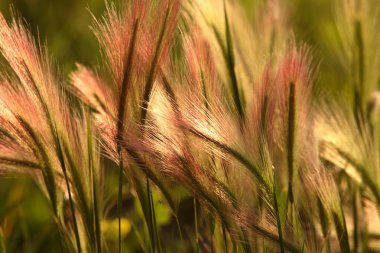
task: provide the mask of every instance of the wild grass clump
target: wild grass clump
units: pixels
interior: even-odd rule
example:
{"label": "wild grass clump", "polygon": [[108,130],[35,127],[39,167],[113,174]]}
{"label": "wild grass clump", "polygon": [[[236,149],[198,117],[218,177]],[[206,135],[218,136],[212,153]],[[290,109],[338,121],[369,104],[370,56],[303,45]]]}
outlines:
{"label": "wild grass clump", "polygon": [[[93,17],[92,29],[99,42],[102,55],[99,66],[87,67],[80,64],[65,80],[51,61],[46,48],[33,38],[23,21],[15,15],[10,23],[0,16],[0,50],[5,60],[0,75],[0,166],[2,174],[26,173],[35,180],[49,202],[63,252],[370,252],[380,250],[375,243],[379,230],[372,222],[379,219],[380,191],[379,93],[377,86],[378,51],[373,46],[380,42],[373,32],[378,21],[376,1],[337,1],[336,25],[342,63],[349,69],[345,78],[350,93],[347,98],[336,100],[330,94],[316,91],[320,60],[313,56],[315,49],[296,39],[288,22],[290,14],[280,1],[269,1],[257,8],[255,23],[248,22],[238,4],[229,1],[133,0],[119,4],[108,2],[105,13],[101,18]],[[0,225],[0,252],[6,252],[7,236]]]}

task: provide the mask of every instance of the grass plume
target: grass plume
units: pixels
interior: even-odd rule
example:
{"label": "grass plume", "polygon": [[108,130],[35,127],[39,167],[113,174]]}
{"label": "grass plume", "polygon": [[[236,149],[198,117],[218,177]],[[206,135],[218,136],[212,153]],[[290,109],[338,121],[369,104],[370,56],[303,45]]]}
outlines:
{"label": "grass plume", "polygon": [[[324,63],[318,63],[319,49],[300,41],[297,29],[292,29],[293,7],[276,0],[253,3],[251,21],[238,2],[211,0],[133,0],[124,2],[107,1],[104,14],[100,17],[93,16],[92,31],[98,40],[101,52],[98,66],[86,66],[79,63],[66,80],[52,63],[46,47],[37,42],[22,20],[15,14],[9,23],[0,15],[0,51],[5,61],[0,70],[0,175],[26,174],[35,181],[50,204],[52,217],[64,252],[229,252],[341,252],[378,251],[376,241],[380,219],[377,209],[380,205],[380,143],[378,71],[380,57],[376,48],[380,40],[375,33],[378,5],[372,0],[333,0],[338,7],[329,27],[337,40],[330,46],[342,65],[342,83],[347,84],[348,95],[335,99],[314,86],[328,79]],[[1,218],[3,210],[0,206],[0,251],[6,248],[12,231]]]}

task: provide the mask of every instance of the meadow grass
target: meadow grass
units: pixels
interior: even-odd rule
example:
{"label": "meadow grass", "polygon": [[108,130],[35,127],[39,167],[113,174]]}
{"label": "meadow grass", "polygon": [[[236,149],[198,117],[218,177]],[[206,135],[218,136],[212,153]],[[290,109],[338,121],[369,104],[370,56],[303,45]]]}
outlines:
{"label": "meadow grass", "polygon": [[[34,180],[49,203],[55,230],[58,231],[62,252],[234,252],[375,252],[380,250],[376,242],[379,233],[380,181],[380,141],[378,84],[379,50],[375,47],[380,41],[378,37],[371,34],[379,23],[377,12],[379,5],[376,1],[335,0],[335,41],[346,77],[349,95],[337,101],[332,95],[315,91],[320,72],[313,48],[298,40],[291,28],[283,22],[291,15],[280,1],[268,0],[257,10],[255,22],[248,22],[239,3],[226,0],[142,0],[133,0],[121,3],[107,2],[105,14],[101,18],[94,17],[91,28],[98,40],[102,54],[99,66],[87,67],[79,64],[68,78],[62,77],[50,58],[45,46],[33,38],[25,23],[15,13],[10,23],[0,16],[0,51],[6,61],[0,72],[0,173],[6,175],[25,174]],[[12,238],[0,222],[0,253],[9,252],[6,242]]]}

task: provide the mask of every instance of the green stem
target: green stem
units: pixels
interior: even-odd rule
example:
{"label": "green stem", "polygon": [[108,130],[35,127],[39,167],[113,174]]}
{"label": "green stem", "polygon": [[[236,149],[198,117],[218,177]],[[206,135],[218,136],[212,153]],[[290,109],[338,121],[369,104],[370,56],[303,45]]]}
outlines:
{"label": "green stem", "polygon": [[117,205],[118,219],[118,245],[119,253],[123,252],[122,251],[122,244],[121,227],[121,223],[122,205],[122,187],[123,169],[123,161],[124,160],[120,159],[119,164],[119,175],[118,194],[118,201]]}
{"label": "green stem", "polygon": [[91,123],[90,114],[87,110],[86,112],[87,140],[88,163],[89,172],[92,177],[92,190],[94,205],[93,210],[94,208],[95,229],[96,243],[97,253],[102,253],[101,233],[101,229],[99,213],[99,205],[98,201],[97,182],[98,184],[97,175],[95,169],[95,165],[93,157],[94,148],[93,141],[93,135]]}
{"label": "green stem", "polygon": [[353,232],[354,250],[353,248],[354,253],[358,253],[359,247],[359,235],[360,231],[359,226],[359,203],[358,203],[360,200],[359,191],[356,186],[354,186],[353,193],[353,199],[352,203],[353,213]]}
{"label": "green stem", "polygon": [[148,176],[146,176],[146,182],[147,194],[148,208],[149,214],[147,222],[148,224],[148,228],[150,236],[152,248],[152,252],[155,253],[156,251],[156,241],[153,222],[153,213],[152,208],[153,205],[151,201],[151,197],[150,182]]}
{"label": "green stem", "polygon": [[[69,200],[71,213],[72,213],[74,226],[74,230],[76,241],[78,253],[79,253],[82,251],[81,246],[79,234],[79,229],[78,227],[76,215],[73,201],[71,192],[70,185],[67,173],[66,167],[63,162],[61,165],[63,165],[62,168],[68,193]],[[62,153],[63,155],[61,144],[59,143],[58,148],[59,148],[61,154]],[[64,161],[63,156],[58,160],[63,161]],[[58,138],[58,143],[59,141],[59,139]]]}
{"label": "green stem", "polygon": [[195,194],[193,198],[194,214],[194,218],[195,232],[196,248],[196,253],[199,253],[200,248],[199,247],[199,242],[198,225],[198,221],[197,204],[196,196]]}
{"label": "green stem", "polygon": [[155,209],[154,200],[152,192],[150,192],[150,200],[152,208],[152,218],[154,231],[157,244],[157,249],[158,253],[161,253],[161,247],[162,247],[158,231],[158,229],[156,217],[156,213]]}
{"label": "green stem", "polygon": [[77,194],[77,200],[80,210],[82,210],[81,214],[87,232],[89,237],[89,241],[92,246],[96,241],[94,229],[93,211],[90,206],[87,193],[84,187],[85,185],[80,175],[80,171],[74,158],[71,150],[68,144],[63,140],[62,144],[63,150],[66,155],[69,167],[71,170],[72,181],[75,187]]}
{"label": "green stem", "polygon": [[97,248],[97,252],[100,253],[102,252],[102,248],[101,229],[99,213],[98,209],[99,209],[98,199],[97,197],[95,179],[94,177],[93,182],[93,186],[92,184],[93,189],[94,207],[95,225],[96,232]]}
{"label": "green stem", "polygon": [[229,252],[228,247],[228,243],[227,239],[226,230],[224,223],[222,223],[222,229],[223,239],[224,243],[225,253],[228,253]]}
{"label": "green stem", "polygon": [[284,241],[283,238],[282,229],[280,212],[278,204],[277,196],[276,192],[276,188],[275,181],[276,183],[276,179],[275,177],[273,189],[274,207],[276,218],[278,232],[278,236],[279,240],[281,253],[285,253]]}

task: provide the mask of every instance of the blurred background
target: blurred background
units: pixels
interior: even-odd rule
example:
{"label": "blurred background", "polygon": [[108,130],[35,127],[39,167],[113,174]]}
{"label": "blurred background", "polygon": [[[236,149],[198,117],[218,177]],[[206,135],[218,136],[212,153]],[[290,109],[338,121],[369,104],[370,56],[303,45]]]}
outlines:
{"label": "blurred background", "polygon": [[[66,75],[75,68],[75,63],[79,62],[85,65],[98,65],[100,53],[96,39],[89,27],[92,20],[92,15],[99,17],[104,10],[105,4],[103,0],[0,0],[0,11],[9,21],[13,9],[28,23],[33,34],[40,37],[47,44],[50,53],[61,68],[62,73]],[[0,177],[0,222],[3,226],[7,239],[9,252],[15,253],[20,252],[59,252],[58,235],[54,226],[47,201],[33,182],[27,178],[19,176],[20,177]],[[308,0],[292,0],[289,9],[291,16],[289,21],[294,30],[297,41],[303,41],[312,46],[315,57],[319,63],[320,75],[317,81],[320,88],[333,92],[342,88],[340,74],[343,70],[339,68],[339,58],[331,50],[330,46],[334,33],[333,18],[334,14],[329,0],[312,1]],[[255,11],[255,7],[260,0],[241,0],[249,18]]]}
{"label": "blurred background", "polygon": [[106,6],[103,0],[0,0],[0,10],[8,21],[13,10],[29,24],[34,35],[39,35],[42,41],[47,42],[49,51],[57,61],[65,73],[73,69],[75,62],[80,62],[84,64],[94,64],[99,55],[96,39],[89,27],[91,25],[92,15],[100,16]]}
{"label": "blurred background", "polygon": [[[89,27],[90,27],[92,19],[92,15],[99,17],[105,8],[105,0],[0,0],[0,10],[8,20],[13,8],[29,24],[33,34],[39,35],[42,41],[46,41],[50,52],[62,68],[63,73],[67,73],[75,67],[75,62],[79,62],[87,65],[92,64],[96,64],[99,56],[99,52],[96,39]],[[334,33],[333,21],[334,13],[331,1],[327,0],[310,1],[306,0],[293,0],[287,5],[288,11],[291,15],[289,20],[290,24],[298,41],[304,41],[316,48],[317,57],[322,55],[326,57],[328,48],[332,33]],[[255,7],[267,0],[234,0],[242,3],[249,18],[253,18],[255,11]],[[328,62],[337,66],[331,58],[323,63]]]}

